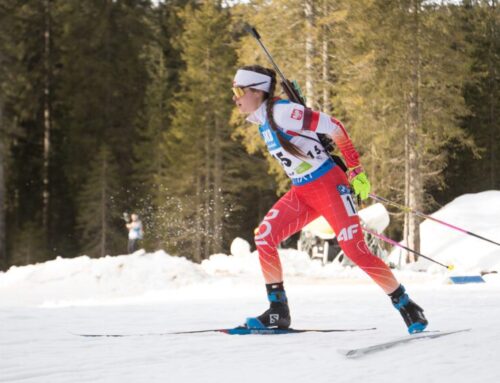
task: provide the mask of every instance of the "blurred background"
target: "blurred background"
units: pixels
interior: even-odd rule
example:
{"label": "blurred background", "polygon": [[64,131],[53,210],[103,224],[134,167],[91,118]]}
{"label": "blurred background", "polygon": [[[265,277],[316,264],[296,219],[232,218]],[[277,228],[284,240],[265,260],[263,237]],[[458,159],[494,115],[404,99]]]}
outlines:
{"label": "blurred background", "polygon": [[[498,1],[345,0],[171,1],[121,0],[0,0],[0,270],[62,257],[117,255],[127,253],[127,231],[122,213],[138,213],[144,226],[143,246],[148,251],[162,249],[198,262],[216,253],[227,252],[235,236],[251,241],[254,229],[276,199],[288,189],[288,181],[265,151],[256,129],[235,113],[231,90],[232,79],[238,66],[254,63],[271,66],[254,40],[244,32],[244,23],[254,25],[286,76],[299,82],[311,108],[329,113],[342,120],[361,156],[375,193],[429,214],[461,194],[500,189],[499,62]],[[386,233],[418,250],[420,246],[418,217],[390,208],[391,221]]]}

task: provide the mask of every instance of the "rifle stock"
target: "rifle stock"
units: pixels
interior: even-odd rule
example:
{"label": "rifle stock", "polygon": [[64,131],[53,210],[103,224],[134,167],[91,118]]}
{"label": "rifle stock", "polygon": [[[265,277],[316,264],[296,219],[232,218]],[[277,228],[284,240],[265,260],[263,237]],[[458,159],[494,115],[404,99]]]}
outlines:
{"label": "rifle stock", "polygon": [[305,101],[305,100],[300,92],[300,89],[297,89],[294,83],[290,82],[290,81],[286,79],[282,81],[281,80],[281,85],[287,95],[288,99],[293,102],[296,103],[306,106]]}

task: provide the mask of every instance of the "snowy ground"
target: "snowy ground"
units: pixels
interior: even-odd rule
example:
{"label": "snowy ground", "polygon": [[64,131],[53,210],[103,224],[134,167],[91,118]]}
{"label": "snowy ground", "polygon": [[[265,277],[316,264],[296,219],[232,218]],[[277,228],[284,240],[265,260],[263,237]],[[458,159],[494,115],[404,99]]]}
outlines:
{"label": "snowy ground", "polygon": [[357,360],[348,360],[336,353],[336,349],[363,346],[406,335],[402,321],[383,295],[373,285],[307,285],[290,281],[289,291],[295,327],[336,328],[363,328],[375,326],[378,330],[364,333],[324,334],[313,333],[273,336],[230,336],[222,334],[172,335],[119,338],[80,338],[71,333],[143,333],[226,327],[241,323],[243,318],[265,308],[260,290],[243,294],[244,299],[220,296],[198,300],[175,297],[157,304],[90,306],[47,308],[36,307],[0,309],[1,337],[0,382],[164,382],[353,382],[357,381],[380,382],[498,382],[500,378],[499,354],[500,350],[500,289],[499,284],[475,286],[408,284],[414,298],[425,307],[432,329],[472,328],[471,332],[403,346]]}
{"label": "snowy ground", "polygon": [[[296,251],[283,251],[282,255],[294,328],[358,328],[377,327],[375,331],[352,333],[316,333],[270,336],[231,336],[217,333],[209,334],[135,336],[123,338],[84,338],[74,335],[80,333],[118,333],[141,334],[228,327],[242,323],[245,317],[258,314],[266,308],[265,294],[256,257],[240,242],[234,246],[234,256],[217,255],[200,265],[160,252],[151,254],[137,253],[131,256],[110,257],[94,260],[84,257],[73,259],[58,259],[44,264],[15,268],[0,274],[0,382],[273,382],[498,382],[500,378],[499,354],[500,350],[500,274],[487,274],[483,284],[455,285],[447,283],[449,272],[429,267],[427,272],[418,272],[408,269],[396,272],[413,299],[423,306],[430,321],[429,330],[448,330],[471,328],[470,332],[457,334],[439,339],[419,341],[354,360],[349,360],[337,353],[338,349],[365,346],[407,335],[403,321],[380,290],[358,270],[334,265],[322,266]],[[500,271],[500,251],[493,245],[484,248],[460,237],[463,253],[443,256],[442,261],[458,264],[455,274],[477,275],[478,271]],[[500,191],[461,198],[453,203],[461,209],[463,198],[497,199],[479,219],[482,226],[474,229],[496,241],[500,241],[500,223],[495,208],[500,209]],[[428,256],[438,257],[446,246],[441,233],[437,243],[425,238]],[[448,216],[441,211],[440,220],[457,214],[450,203]],[[470,248],[483,249],[471,254]],[[455,243],[454,234],[450,234],[450,242]],[[442,249],[434,255],[432,248]]]}

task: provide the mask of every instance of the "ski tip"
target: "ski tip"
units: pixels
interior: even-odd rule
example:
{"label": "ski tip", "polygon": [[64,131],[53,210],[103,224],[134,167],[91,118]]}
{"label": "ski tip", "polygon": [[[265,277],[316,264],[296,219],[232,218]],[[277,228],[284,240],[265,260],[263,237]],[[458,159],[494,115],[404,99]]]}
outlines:
{"label": "ski tip", "polygon": [[419,335],[430,335],[434,334],[439,335],[444,335],[458,333],[471,331],[473,329],[471,328],[463,328],[465,329],[449,330],[426,330],[419,332],[411,334],[409,334],[416,337]]}
{"label": "ski tip", "polygon": [[399,338],[359,348],[355,348],[347,350],[343,349],[337,349],[338,353],[347,358],[358,358],[370,354],[393,348],[394,347],[422,339],[434,339],[453,334],[470,331],[472,329],[468,328],[469,329],[463,329],[447,331],[439,331],[435,330],[431,331],[425,331],[409,335],[402,338]]}
{"label": "ski tip", "polygon": [[337,349],[337,353],[347,358],[351,359],[357,357],[356,350],[350,349],[352,350],[342,349]]}

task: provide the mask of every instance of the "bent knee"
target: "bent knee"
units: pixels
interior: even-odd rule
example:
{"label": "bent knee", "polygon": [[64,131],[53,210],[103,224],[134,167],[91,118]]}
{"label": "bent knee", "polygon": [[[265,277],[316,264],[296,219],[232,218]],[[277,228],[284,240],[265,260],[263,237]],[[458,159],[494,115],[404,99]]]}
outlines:
{"label": "bent knee", "polygon": [[257,248],[261,246],[268,246],[275,247],[276,245],[277,244],[273,241],[273,237],[271,234],[272,228],[270,224],[265,219],[264,222],[263,220],[255,231],[254,241]]}

